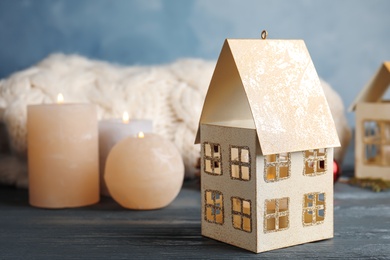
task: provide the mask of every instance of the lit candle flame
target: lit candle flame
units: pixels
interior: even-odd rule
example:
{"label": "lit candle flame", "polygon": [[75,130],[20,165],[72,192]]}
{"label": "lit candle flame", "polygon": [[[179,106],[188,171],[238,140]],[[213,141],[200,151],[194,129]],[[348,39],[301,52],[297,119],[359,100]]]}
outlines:
{"label": "lit candle flame", "polygon": [[144,138],[144,133],[143,132],[139,132],[138,134],[138,138]]}
{"label": "lit candle flame", "polygon": [[57,102],[58,104],[62,104],[64,102],[64,98],[62,93],[59,93],[57,96]]}
{"label": "lit candle flame", "polygon": [[127,111],[126,110],[123,114],[122,118],[122,122],[125,123],[129,123],[129,115]]}

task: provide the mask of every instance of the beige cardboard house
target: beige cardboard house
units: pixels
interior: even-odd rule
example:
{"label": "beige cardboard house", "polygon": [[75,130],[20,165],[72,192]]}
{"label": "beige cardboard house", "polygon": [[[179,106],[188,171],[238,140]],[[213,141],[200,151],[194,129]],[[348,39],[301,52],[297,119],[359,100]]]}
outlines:
{"label": "beige cardboard house", "polygon": [[379,69],[370,82],[364,88],[353,103],[350,109],[356,111],[355,154],[355,176],[358,178],[380,178],[386,180],[390,180],[390,102],[382,99],[390,84],[390,62],[385,62]]}
{"label": "beige cardboard house", "polygon": [[255,252],[260,252],[333,237],[333,147],[340,146],[334,123],[318,77],[304,42],[300,40],[227,39],[224,43],[205,100],[195,143],[201,143],[201,187],[202,209],[202,235]]}

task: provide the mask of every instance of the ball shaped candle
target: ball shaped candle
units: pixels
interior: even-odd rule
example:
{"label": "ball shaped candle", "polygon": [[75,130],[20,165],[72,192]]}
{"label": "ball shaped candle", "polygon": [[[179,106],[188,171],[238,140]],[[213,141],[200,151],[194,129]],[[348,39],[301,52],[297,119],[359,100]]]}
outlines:
{"label": "ball shaped candle", "polygon": [[129,137],[117,143],[111,150],[107,159],[104,177],[109,191],[113,199],[117,201],[122,206],[130,209],[145,210],[156,209],[164,207],[171,203],[179,193],[184,179],[184,166],[181,155],[173,143],[156,134],[146,134],[140,133],[135,137]]}

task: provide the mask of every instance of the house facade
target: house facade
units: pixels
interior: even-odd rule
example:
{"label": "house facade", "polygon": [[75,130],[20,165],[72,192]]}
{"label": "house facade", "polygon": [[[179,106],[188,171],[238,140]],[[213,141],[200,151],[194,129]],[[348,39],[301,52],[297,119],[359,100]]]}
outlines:
{"label": "house facade", "polygon": [[217,63],[206,97],[199,125],[196,141],[201,147],[201,167],[202,235],[255,252],[261,252],[333,237],[333,147],[339,146],[339,142],[333,120],[317,75],[303,41],[271,40],[226,40]]}
{"label": "house facade", "polygon": [[355,147],[355,176],[359,178],[378,178],[386,180],[390,180],[390,102],[382,99],[390,84],[390,62],[385,62],[379,69],[371,81],[367,84],[351,106],[349,111],[355,111],[356,116]]}
{"label": "house facade", "polygon": [[255,252],[261,252],[279,248],[333,237],[333,181],[332,176],[333,148],[320,149],[264,156],[262,156],[255,129],[238,128],[216,124],[206,124],[201,126],[202,135],[201,139],[202,159],[202,183],[201,187],[202,205],[202,235]]}

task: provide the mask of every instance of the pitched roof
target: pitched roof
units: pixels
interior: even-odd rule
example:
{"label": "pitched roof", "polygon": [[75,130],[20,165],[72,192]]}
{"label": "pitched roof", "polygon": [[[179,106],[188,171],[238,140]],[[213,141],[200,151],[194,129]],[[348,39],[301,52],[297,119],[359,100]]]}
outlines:
{"label": "pitched roof", "polygon": [[[301,151],[311,149],[340,146],[334,122],[318,77],[303,40],[227,39],[224,44],[208,89],[199,124],[233,121],[237,123],[236,127],[242,127],[239,122],[251,120],[256,131],[263,154],[273,154],[285,152]],[[200,143],[199,128],[195,142]]]}
{"label": "pitched roof", "polygon": [[384,95],[390,84],[390,61],[384,62],[373,77],[363,89],[359,94],[351,105],[348,111],[355,111],[357,103],[362,102],[379,102],[383,95]]}

